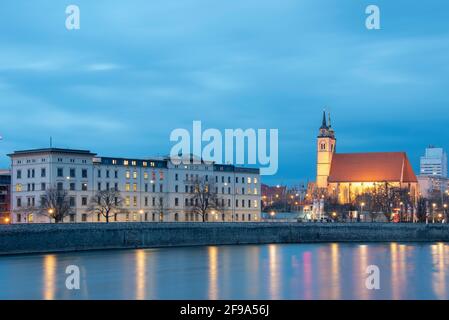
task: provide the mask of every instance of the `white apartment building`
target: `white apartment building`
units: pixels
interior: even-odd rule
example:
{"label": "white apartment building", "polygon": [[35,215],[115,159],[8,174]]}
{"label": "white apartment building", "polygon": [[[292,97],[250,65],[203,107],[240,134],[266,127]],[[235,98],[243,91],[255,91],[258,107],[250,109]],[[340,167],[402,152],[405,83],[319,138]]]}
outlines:
{"label": "white apartment building", "polygon": [[443,148],[439,148],[431,146],[425,150],[425,155],[421,157],[420,162],[420,175],[429,176],[437,176],[446,178],[448,173],[447,168],[447,155]]}
{"label": "white apartment building", "polygon": [[202,221],[202,217],[192,212],[193,182],[201,178],[211,182],[224,209],[219,212],[212,211],[205,216],[206,220],[210,222],[249,222],[260,221],[261,217],[260,174],[258,169],[216,164],[202,160],[199,164],[185,164],[175,165],[168,159],[143,159],[100,157],[86,150],[48,148],[40,149],[17,151],[9,155],[12,161],[11,180],[11,223],[47,223],[51,222],[47,216],[36,214],[34,208],[38,207],[45,190],[51,186],[68,190],[71,204],[75,213],[65,218],[64,222],[105,222],[104,217],[91,214],[87,210],[91,198],[99,190],[114,188],[120,191],[126,212],[116,214],[111,221],[153,222]]}

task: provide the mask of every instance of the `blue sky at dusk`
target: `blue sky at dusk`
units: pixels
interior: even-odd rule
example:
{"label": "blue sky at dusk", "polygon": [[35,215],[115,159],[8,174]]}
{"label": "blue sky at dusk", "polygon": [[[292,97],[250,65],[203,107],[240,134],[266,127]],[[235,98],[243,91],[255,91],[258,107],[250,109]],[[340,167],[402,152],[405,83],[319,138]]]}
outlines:
{"label": "blue sky at dusk", "polygon": [[[51,135],[55,146],[88,149],[105,156],[148,157],[168,154],[172,144],[169,140],[170,131],[177,128],[191,129],[193,120],[201,120],[204,128],[279,128],[279,170],[276,176],[262,179],[270,183],[295,183],[301,180],[314,179],[316,138],[323,108],[331,111],[339,152],[380,151],[406,151],[417,172],[420,155],[429,143],[449,149],[446,132],[449,122],[449,2],[445,0],[410,1],[314,0],[250,0],[116,1],[112,0],[34,1],[2,1],[0,12],[0,136],[0,167],[9,167],[8,153],[14,150],[47,147]],[[81,13],[81,30],[69,31],[65,28],[65,7],[70,4],[79,5]],[[365,7],[370,4],[379,5],[381,12],[381,30],[366,30],[365,25]]]}

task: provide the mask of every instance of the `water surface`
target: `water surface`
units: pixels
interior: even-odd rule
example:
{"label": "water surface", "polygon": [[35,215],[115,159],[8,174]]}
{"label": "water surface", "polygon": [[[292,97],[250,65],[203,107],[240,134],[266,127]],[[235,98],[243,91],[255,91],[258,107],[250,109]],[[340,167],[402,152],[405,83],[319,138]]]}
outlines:
{"label": "water surface", "polygon": [[[351,244],[331,243],[327,244],[296,244],[219,246],[81,252],[73,253],[11,256],[0,257],[0,299],[449,299],[449,292],[449,245],[441,243],[417,244],[401,243]],[[366,268],[370,265],[378,265],[380,272],[380,290],[368,290],[364,284],[367,277]],[[70,264],[80,267],[80,290],[68,290],[65,284],[67,276],[66,269]]]}

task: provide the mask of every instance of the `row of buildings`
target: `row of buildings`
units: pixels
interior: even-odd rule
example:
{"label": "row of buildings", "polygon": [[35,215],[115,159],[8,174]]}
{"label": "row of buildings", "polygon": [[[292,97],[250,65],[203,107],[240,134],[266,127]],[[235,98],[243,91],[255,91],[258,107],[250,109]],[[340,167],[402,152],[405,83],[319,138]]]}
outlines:
{"label": "row of buildings", "polygon": [[39,206],[42,197],[49,188],[67,190],[70,199],[71,213],[63,222],[101,222],[105,220],[104,216],[91,214],[88,210],[91,198],[100,190],[108,190],[112,188],[119,191],[123,201],[123,213],[118,212],[111,221],[150,222],[202,221],[203,217],[192,212],[194,188],[194,183],[200,180],[208,181],[221,204],[220,212],[212,210],[204,216],[206,221],[215,222],[237,222],[260,221],[261,193],[259,169],[217,164],[205,161],[192,161],[176,165],[168,159],[140,159],[113,157],[101,157],[87,150],[78,150],[53,148],[17,151],[8,155],[11,159],[11,170],[4,185],[10,188],[10,195],[3,198],[11,213],[8,218],[10,223],[47,223],[52,221],[48,216],[37,214],[35,208]]}

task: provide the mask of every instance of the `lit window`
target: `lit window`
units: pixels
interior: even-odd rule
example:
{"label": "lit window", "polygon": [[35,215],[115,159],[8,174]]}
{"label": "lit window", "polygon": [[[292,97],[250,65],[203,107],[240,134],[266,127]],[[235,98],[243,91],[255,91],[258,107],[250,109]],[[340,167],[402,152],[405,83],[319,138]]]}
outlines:
{"label": "lit window", "polygon": [[124,160],[123,163],[126,167],[127,166],[129,165],[129,161],[128,160]]}
{"label": "lit window", "polygon": [[16,192],[22,192],[22,184],[16,184]]}
{"label": "lit window", "polygon": [[258,193],[258,189],[256,188],[254,188],[254,194],[257,195]]}
{"label": "lit window", "polygon": [[147,162],[145,161],[143,161],[142,165],[144,166],[142,167],[147,167]]}
{"label": "lit window", "polygon": [[254,208],[257,208],[258,206],[258,200],[254,200]]}
{"label": "lit window", "polygon": [[129,179],[130,179],[130,171],[126,171],[126,178]]}
{"label": "lit window", "polygon": [[150,162],[150,165],[151,167],[155,167],[155,163],[154,162]]}
{"label": "lit window", "polygon": [[130,206],[130,198],[131,197],[127,196],[125,198],[125,204],[126,206]]}
{"label": "lit window", "polygon": [[129,192],[130,190],[130,183],[126,183],[125,187],[125,191]]}
{"label": "lit window", "polygon": [[137,192],[137,184],[134,183],[133,186],[133,191],[136,192]]}
{"label": "lit window", "polygon": [[112,164],[116,165],[117,164],[117,160],[112,160]]}
{"label": "lit window", "polygon": [[256,178],[254,178],[254,184],[257,184],[258,183],[258,179]]}
{"label": "lit window", "polygon": [[132,165],[135,166],[137,165],[136,161],[132,161]]}
{"label": "lit window", "polygon": [[133,178],[136,179],[137,179],[137,173],[135,170],[133,173]]}
{"label": "lit window", "polygon": [[148,176],[148,172],[144,172],[144,179],[148,179],[149,175]]}
{"label": "lit window", "polygon": [[250,184],[251,184],[251,177],[248,177],[247,179],[247,183]]}

